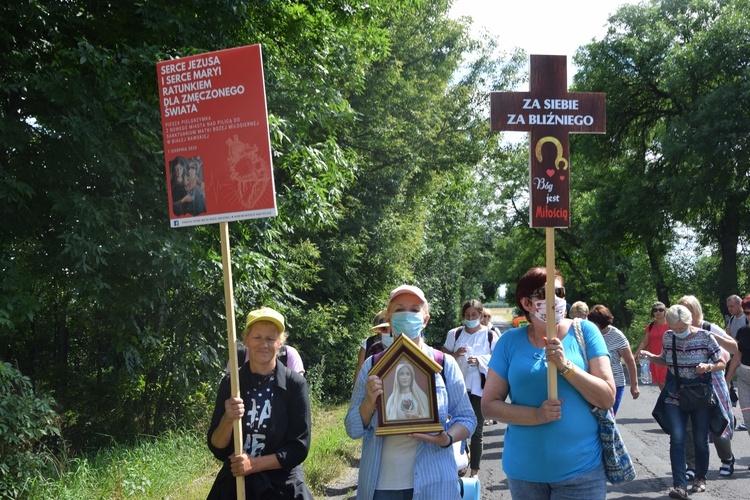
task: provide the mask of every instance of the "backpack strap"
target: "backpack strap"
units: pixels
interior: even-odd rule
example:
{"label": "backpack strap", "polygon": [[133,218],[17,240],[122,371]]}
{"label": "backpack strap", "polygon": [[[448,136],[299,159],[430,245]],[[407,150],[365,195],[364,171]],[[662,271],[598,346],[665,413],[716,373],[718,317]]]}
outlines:
{"label": "backpack strap", "polygon": [[372,335],[366,339],[366,344],[365,351],[368,351],[373,344],[377,339],[378,336],[376,335]]}
{"label": "backpack strap", "polygon": [[653,327],[653,326],[655,323],[655,321],[651,321],[647,326],[647,331],[650,332]]}
{"label": "backpack strap", "polygon": [[586,344],[583,334],[581,324],[581,318],[575,318],[573,323],[576,339],[583,352],[584,359],[588,365],[588,360]]}
{"label": "backpack strap", "polygon": [[238,368],[242,366],[245,362],[247,350],[245,344],[237,341],[236,345],[238,364],[237,363]]}
{"label": "backpack strap", "polygon": [[382,357],[385,352],[385,350],[382,351],[377,353],[373,355],[372,367],[373,366],[382,358]]}
{"label": "backpack strap", "polygon": [[440,374],[444,381],[444,383],[446,383],[446,379],[444,371],[444,361],[445,357],[443,352],[442,351],[437,349],[433,349],[433,357],[436,362],[441,366]]}
{"label": "backpack strap", "polygon": [[284,345],[282,345],[277,353],[277,359],[285,366],[287,366],[288,356],[287,347],[285,343]]}
{"label": "backpack strap", "polygon": [[463,329],[463,327],[457,327],[454,334],[454,343],[457,341]]}

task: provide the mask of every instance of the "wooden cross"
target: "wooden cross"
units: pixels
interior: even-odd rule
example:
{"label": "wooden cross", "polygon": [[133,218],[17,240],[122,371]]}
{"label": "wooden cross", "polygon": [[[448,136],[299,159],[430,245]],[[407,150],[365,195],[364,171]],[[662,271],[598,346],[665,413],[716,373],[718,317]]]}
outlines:
{"label": "wooden cross", "polygon": [[[604,133],[606,129],[605,93],[572,93],[567,91],[566,56],[530,55],[530,92],[492,92],[491,97],[491,129],[498,131],[519,131],[530,132],[530,227],[546,227],[546,274],[548,278],[545,286],[546,296],[546,330],[547,338],[556,337],[556,325],[554,321],[554,280],[549,278],[555,276],[554,227],[570,227],[570,176],[569,133]],[[553,363],[549,363],[547,372],[548,398],[557,399],[557,369]]]}
{"label": "wooden cross", "polygon": [[570,197],[569,186],[570,176],[569,133],[605,133],[606,127],[605,93],[567,92],[566,56],[530,55],[530,92],[492,92],[491,97],[491,128],[496,131],[519,131],[530,132],[530,195],[530,227],[570,227]]}

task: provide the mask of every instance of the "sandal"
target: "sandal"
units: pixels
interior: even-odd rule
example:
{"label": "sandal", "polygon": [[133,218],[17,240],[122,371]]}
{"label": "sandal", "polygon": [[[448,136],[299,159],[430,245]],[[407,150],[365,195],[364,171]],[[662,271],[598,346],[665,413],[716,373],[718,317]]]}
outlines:
{"label": "sandal", "polygon": [[704,479],[699,479],[701,480],[696,480],[691,489],[691,492],[694,493],[705,492],[706,490],[706,480]]}
{"label": "sandal", "polygon": [[686,478],[688,482],[694,480],[695,478],[695,470],[690,468],[687,468],[686,473]]}
{"label": "sandal", "polygon": [[689,499],[686,488],[679,486],[675,486],[669,493],[669,498],[681,500],[687,500]]}
{"label": "sandal", "polygon": [[730,461],[726,461],[722,460],[722,464],[719,470],[720,475],[725,477],[732,476],[734,471],[734,466],[735,460],[733,456]]}

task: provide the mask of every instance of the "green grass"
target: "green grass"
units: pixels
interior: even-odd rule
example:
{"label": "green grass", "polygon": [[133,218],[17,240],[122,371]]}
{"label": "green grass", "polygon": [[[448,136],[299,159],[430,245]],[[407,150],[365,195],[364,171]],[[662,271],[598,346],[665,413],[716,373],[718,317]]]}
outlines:
{"label": "green grass", "polygon": [[361,455],[361,440],[354,441],[347,436],[343,424],[348,405],[343,405],[325,410],[321,410],[313,412],[313,432],[310,452],[304,464],[305,473],[308,486],[316,497],[322,497],[326,485],[339,477],[345,468]]}
{"label": "green grass", "polygon": [[29,498],[81,499],[102,498],[114,499],[129,498],[169,498],[192,499],[205,498],[220,465],[208,451],[202,431],[168,433],[156,439],[145,439],[133,446],[114,446],[87,457],[72,460],[57,467],[58,478],[39,478],[31,487]]}
{"label": "green grass", "polygon": [[[155,439],[144,439],[132,446],[117,445],[86,457],[55,463],[55,477],[39,477],[30,485],[27,497],[37,499],[122,499],[127,498],[150,499],[205,499],[221,464],[209,453],[203,429],[189,432],[172,432]],[[308,485],[317,497],[321,497],[326,485],[336,479],[359,454],[360,441],[349,440],[344,430],[343,421],[346,405],[332,408],[315,410],[313,414],[313,430],[310,454],[304,464]]]}

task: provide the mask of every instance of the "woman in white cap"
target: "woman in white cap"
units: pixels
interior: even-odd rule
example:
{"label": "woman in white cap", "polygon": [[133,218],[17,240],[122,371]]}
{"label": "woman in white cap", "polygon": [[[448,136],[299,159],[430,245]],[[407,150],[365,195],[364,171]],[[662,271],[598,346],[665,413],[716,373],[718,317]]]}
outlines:
{"label": "woman in white cap", "polygon": [[[378,423],[376,405],[378,398],[384,395],[383,381],[377,376],[368,374],[372,367],[373,357],[366,359],[357,378],[345,421],[347,434],[354,439],[363,438],[357,493],[357,498],[366,500],[401,499],[432,500],[436,499],[457,500],[461,499],[456,472],[456,464],[452,447],[453,442],[466,439],[476,427],[476,419],[467,395],[460,370],[452,357],[444,356],[442,374],[434,374],[439,421],[445,430],[435,434],[415,433],[403,435],[375,436]],[[405,334],[429,356],[434,358],[433,349],[423,342],[421,333],[430,318],[428,303],[421,289],[404,284],[391,292],[386,313],[392,332],[381,337],[386,348],[391,345],[395,336]]]}
{"label": "woman in white cap", "polygon": [[[283,315],[270,308],[264,307],[249,313],[242,339],[248,350],[248,360],[239,368],[240,398],[231,398],[229,375],[225,376],[220,385],[208,434],[208,445],[216,458],[224,462],[208,495],[208,499],[227,499],[236,497],[236,477],[245,476],[246,498],[313,499],[304,481],[304,473],[301,466],[309,451],[311,422],[307,385],[304,377],[277,361],[277,353],[286,337]],[[233,452],[233,421],[242,418],[243,450],[238,456]]]}

